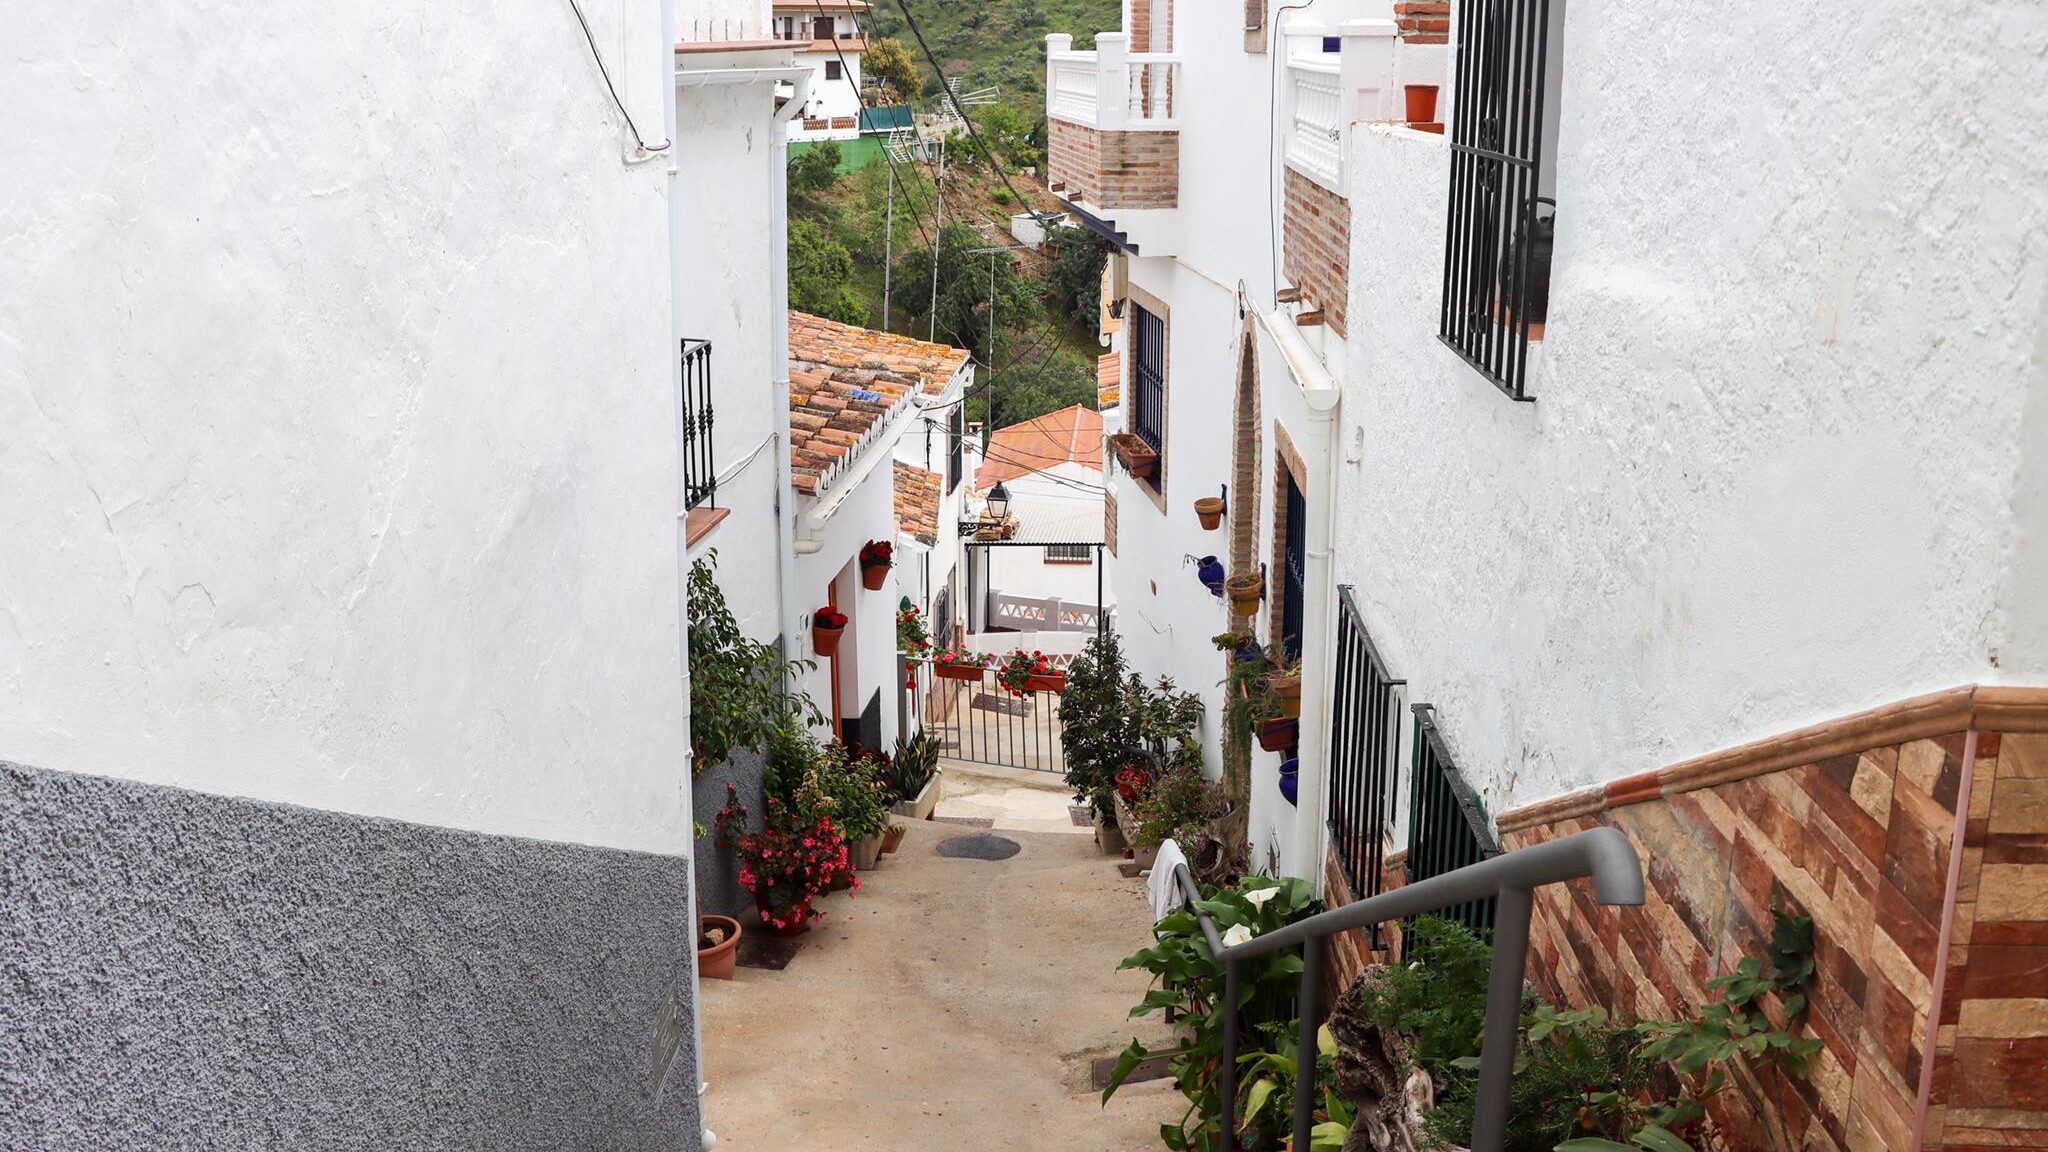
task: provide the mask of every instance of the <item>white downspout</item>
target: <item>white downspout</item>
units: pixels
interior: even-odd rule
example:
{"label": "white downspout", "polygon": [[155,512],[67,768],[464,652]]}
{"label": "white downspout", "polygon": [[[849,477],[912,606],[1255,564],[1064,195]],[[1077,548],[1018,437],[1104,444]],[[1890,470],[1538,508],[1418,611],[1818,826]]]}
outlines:
{"label": "white downspout", "polygon": [[793,656],[801,633],[795,568],[797,519],[790,456],[790,383],[789,379],[786,178],[787,123],[802,111],[810,90],[811,73],[807,70],[793,81],[792,96],[772,120],[771,147],[766,150],[771,215],[768,232],[772,381],[770,399],[775,436],[775,486],[778,624],[785,641],[785,658]]}

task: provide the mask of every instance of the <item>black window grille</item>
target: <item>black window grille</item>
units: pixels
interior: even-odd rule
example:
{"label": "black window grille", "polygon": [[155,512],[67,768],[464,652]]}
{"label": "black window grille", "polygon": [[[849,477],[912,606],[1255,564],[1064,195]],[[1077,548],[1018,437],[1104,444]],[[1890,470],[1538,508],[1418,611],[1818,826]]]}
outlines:
{"label": "black window grille", "polygon": [[1329,748],[1330,780],[1326,817],[1334,853],[1354,899],[1364,900],[1383,891],[1384,852],[1396,818],[1399,742],[1402,719],[1395,690],[1406,682],[1392,677],[1369,639],[1349,586],[1340,586],[1338,632],[1333,654],[1334,671]]}
{"label": "black window grille", "polygon": [[1094,546],[1086,543],[1056,543],[1046,545],[1044,549],[1044,560],[1048,562],[1063,563],[1092,563]]}
{"label": "black window grille", "polygon": [[962,478],[963,466],[964,441],[966,434],[964,411],[964,401],[955,404],[949,417],[948,437],[950,442],[947,471],[947,493],[956,490]]}
{"label": "black window grille", "polygon": [[839,62],[835,60],[826,62],[825,75],[826,79],[835,81],[842,78],[842,70]]}
{"label": "black window grille", "polygon": [[[1490,830],[1487,816],[1476,794],[1457,769],[1435,725],[1430,704],[1414,704],[1415,729],[1406,874],[1410,884],[1497,856],[1501,851]],[[1494,914],[1494,899],[1490,898],[1446,908],[1434,915],[1458,921],[1479,934],[1490,931]]]}
{"label": "black window grille", "polygon": [[711,343],[704,340],[684,340],[681,349],[681,451],[686,510],[708,502],[715,502],[717,484],[713,446],[713,411],[711,387]]}
{"label": "black window grille", "polygon": [[950,588],[943,587],[938,590],[931,612],[931,628],[929,638],[934,647],[944,649],[952,644],[952,629],[953,621]]}
{"label": "black window grille", "polygon": [[1155,468],[1154,477],[1158,477],[1163,469],[1165,450],[1164,380],[1166,352],[1165,320],[1133,302],[1133,342],[1134,351],[1132,377],[1134,393],[1132,408],[1132,431],[1159,455],[1161,467]]}
{"label": "black window grille", "polygon": [[1282,618],[1280,642],[1286,659],[1291,663],[1301,659],[1304,621],[1307,510],[1303,494],[1290,473],[1285,478],[1285,508],[1286,522],[1283,555],[1283,589],[1281,599]]}
{"label": "black window grille", "polygon": [[1515,400],[1524,400],[1531,325],[1541,325],[1546,309],[1556,202],[1540,194],[1550,0],[1475,0],[1461,14],[1452,123],[1447,236],[1439,338]]}

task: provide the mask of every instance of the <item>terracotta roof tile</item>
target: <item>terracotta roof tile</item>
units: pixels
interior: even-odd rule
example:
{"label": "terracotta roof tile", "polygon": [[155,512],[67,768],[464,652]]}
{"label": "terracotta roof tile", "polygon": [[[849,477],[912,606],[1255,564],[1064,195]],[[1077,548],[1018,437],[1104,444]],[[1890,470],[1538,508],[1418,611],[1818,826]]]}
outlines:
{"label": "terracotta roof tile", "polygon": [[1120,402],[1120,353],[1110,352],[1098,356],[1097,369],[1098,410],[1116,407]]}
{"label": "terracotta roof tile", "polygon": [[866,447],[873,433],[920,393],[942,391],[968,360],[968,351],[841,323],[791,310],[789,318],[792,485],[803,493],[814,495],[831,483]]}
{"label": "terracotta roof tile", "polygon": [[936,473],[897,460],[894,464],[894,500],[899,532],[929,546],[936,545],[942,483],[942,477]]}
{"label": "terracotta roof tile", "polygon": [[984,492],[998,482],[1071,462],[1100,472],[1103,465],[1103,424],[1100,412],[1076,405],[998,430],[991,437],[984,458],[975,475],[975,486]]}

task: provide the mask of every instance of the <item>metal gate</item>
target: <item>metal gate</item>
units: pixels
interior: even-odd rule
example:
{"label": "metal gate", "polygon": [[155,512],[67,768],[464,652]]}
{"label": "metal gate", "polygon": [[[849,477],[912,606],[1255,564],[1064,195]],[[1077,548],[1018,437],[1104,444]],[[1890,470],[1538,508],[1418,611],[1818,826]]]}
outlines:
{"label": "metal gate", "polygon": [[1058,714],[1061,695],[1058,691],[1036,691],[1017,696],[998,683],[993,669],[981,669],[973,680],[954,678],[964,674],[939,675],[929,660],[908,661],[915,683],[911,695],[923,729],[939,738],[942,756],[969,762],[1065,774],[1065,761]]}
{"label": "metal gate", "polygon": [[1341,585],[1329,743],[1330,781],[1326,816],[1333,849],[1354,899],[1366,899],[1382,892],[1385,847],[1394,832],[1402,715],[1395,689],[1406,681],[1391,677],[1368,637],[1349,585]]}
{"label": "metal gate", "polygon": [[[1428,704],[1413,705],[1415,719],[1414,762],[1406,872],[1409,883],[1445,874],[1500,854],[1500,849],[1489,828],[1487,816],[1475,792],[1463,778],[1442,741]],[[1486,934],[1493,925],[1495,905],[1492,897],[1446,908],[1437,914],[1458,921],[1477,933]]]}

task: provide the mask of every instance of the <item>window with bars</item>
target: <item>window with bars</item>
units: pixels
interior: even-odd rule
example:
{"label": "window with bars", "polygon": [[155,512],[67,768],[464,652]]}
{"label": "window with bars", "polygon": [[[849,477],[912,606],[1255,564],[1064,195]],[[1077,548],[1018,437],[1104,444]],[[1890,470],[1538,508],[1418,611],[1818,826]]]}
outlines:
{"label": "window with bars", "polygon": [[[1430,704],[1414,704],[1414,753],[1406,865],[1406,882],[1414,883],[1498,856],[1501,850],[1492,833],[1483,805],[1452,759],[1435,724]],[[1479,934],[1491,930],[1496,900],[1490,897],[1444,909],[1435,914],[1461,923]]]}
{"label": "window with bars", "polygon": [[[1334,684],[1330,702],[1329,771],[1327,818],[1332,850],[1355,901],[1370,898],[1384,890],[1386,851],[1395,829],[1402,717],[1398,696],[1406,681],[1392,677],[1371,642],[1349,586],[1340,586],[1338,631],[1333,652]],[[1380,938],[1376,927],[1371,934],[1376,947]]]}
{"label": "window with bars", "polygon": [[1044,546],[1044,561],[1050,563],[1090,563],[1093,559],[1093,546],[1085,543],[1055,543]]}
{"label": "window with bars", "polygon": [[1280,642],[1285,658],[1290,664],[1300,660],[1302,653],[1302,635],[1304,626],[1307,510],[1303,493],[1289,472],[1284,479],[1285,530],[1283,551]]}
{"label": "window with bars", "polygon": [[1562,4],[1547,0],[1474,0],[1461,12],[1450,135],[1451,165],[1439,337],[1464,360],[1515,400],[1526,400],[1529,343],[1540,338],[1547,305],[1556,208],[1547,158],[1554,157]]}
{"label": "window with bars", "polygon": [[715,499],[717,486],[712,434],[713,412],[711,398],[710,341],[684,340],[681,347],[681,456],[686,510]]}
{"label": "window with bars", "polygon": [[1130,307],[1132,315],[1132,431],[1159,455],[1159,461],[1148,481],[1156,488],[1164,471],[1166,451],[1164,441],[1164,380],[1166,368],[1166,326],[1163,318],[1133,302]]}
{"label": "window with bars", "polygon": [[948,494],[956,490],[962,478],[965,431],[964,400],[954,405],[948,419],[948,438],[950,443],[948,457],[946,484]]}

